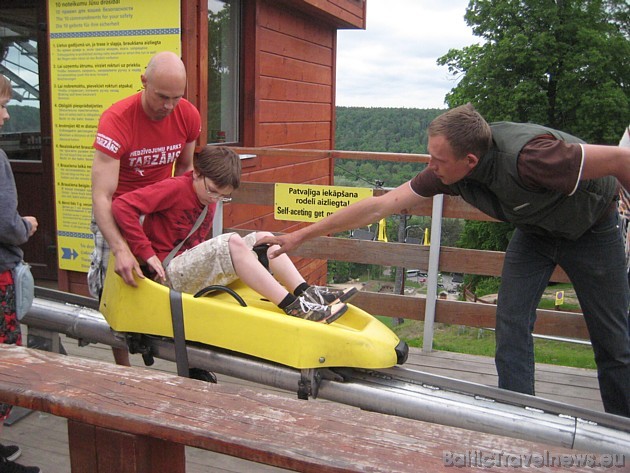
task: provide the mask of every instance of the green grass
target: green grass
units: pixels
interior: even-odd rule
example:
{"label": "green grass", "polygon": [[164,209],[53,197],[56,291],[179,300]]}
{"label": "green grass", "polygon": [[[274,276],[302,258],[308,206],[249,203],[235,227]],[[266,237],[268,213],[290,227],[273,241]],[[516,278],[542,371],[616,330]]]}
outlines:
{"label": "green grass", "polygon": [[[495,339],[493,331],[463,326],[440,324],[435,324],[433,348],[437,350],[493,357],[495,350]],[[596,369],[592,348],[588,345],[540,339],[535,339],[535,362],[590,369]],[[401,325],[393,326],[392,319],[388,317],[377,317],[389,327],[403,340],[413,347],[422,347],[423,323],[418,321],[406,320]]]}
{"label": "green grass", "polygon": [[[555,308],[555,299],[551,299],[543,298],[537,307],[541,309],[554,310]],[[575,312],[575,311],[580,312],[580,308],[579,304],[574,303],[570,303],[564,302],[558,309],[562,311]]]}
{"label": "green grass", "polygon": [[568,283],[563,283],[561,284],[556,284],[547,288],[537,308],[551,310],[555,309],[555,296],[557,291],[564,291],[565,295],[564,303],[559,307],[559,311],[580,312],[581,309],[575,298],[575,292],[572,285]]}

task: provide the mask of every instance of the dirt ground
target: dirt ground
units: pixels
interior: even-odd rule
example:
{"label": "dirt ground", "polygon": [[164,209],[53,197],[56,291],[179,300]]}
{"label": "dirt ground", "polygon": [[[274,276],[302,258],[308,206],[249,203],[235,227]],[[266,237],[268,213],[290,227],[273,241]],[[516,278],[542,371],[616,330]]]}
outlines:
{"label": "dirt ground", "polygon": [[[574,304],[579,305],[579,303],[574,290],[572,289],[562,289],[564,292],[564,304]],[[543,298],[548,299],[555,299],[558,290],[552,286],[546,289],[543,294]],[[479,298],[479,300],[490,303],[496,304],[497,300],[497,294],[489,294]]]}

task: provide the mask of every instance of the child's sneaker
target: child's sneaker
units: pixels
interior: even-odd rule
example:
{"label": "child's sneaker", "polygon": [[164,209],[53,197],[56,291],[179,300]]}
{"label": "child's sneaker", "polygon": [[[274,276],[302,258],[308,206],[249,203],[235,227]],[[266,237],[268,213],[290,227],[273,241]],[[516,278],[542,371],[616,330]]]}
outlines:
{"label": "child's sneaker", "polygon": [[331,304],[337,302],[346,302],[356,295],[358,292],[354,286],[347,289],[336,289],[325,286],[311,286],[302,293],[311,301],[315,303],[326,304]]}
{"label": "child's sneaker", "polygon": [[328,323],[330,323],[338,319],[347,310],[347,306],[343,303],[337,303],[329,305],[314,302],[308,299],[305,295],[301,295],[292,303],[283,310],[289,315],[313,321]]}
{"label": "child's sneaker", "polygon": [[329,324],[337,320],[347,311],[348,307],[345,303],[339,302],[331,304],[327,306],[331,309],[331,315],[322,322]]}

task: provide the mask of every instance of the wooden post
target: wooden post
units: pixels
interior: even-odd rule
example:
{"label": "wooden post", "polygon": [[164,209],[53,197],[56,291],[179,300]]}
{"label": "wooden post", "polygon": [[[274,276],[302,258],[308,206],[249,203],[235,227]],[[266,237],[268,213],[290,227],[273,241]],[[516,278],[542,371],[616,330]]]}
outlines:
{"label": "wooden post", "polygon": [[185,473],[185,446],[180,444],[142,435],[137,435],[95,426],[72,420],[68,420],[68,432],[71,468],[71,473],[153,473],[157,472],[180,473]]}

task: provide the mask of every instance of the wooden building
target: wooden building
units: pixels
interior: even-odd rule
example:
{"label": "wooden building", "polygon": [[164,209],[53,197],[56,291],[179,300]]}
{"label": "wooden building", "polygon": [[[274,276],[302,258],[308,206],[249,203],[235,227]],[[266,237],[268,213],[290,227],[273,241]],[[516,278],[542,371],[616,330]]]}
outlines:
{"label": "wooden building", "polygon": [[[334,149],[336,52],[338,29],[360,29],[366,27],[366,0],[180,0],[182,57],[188,69],[189,83],[186,97],[199,108],[202,118],[202,133],[198,144],[225,142],[233,146],[314,149]],[[0,147],[9,153],[19,193],[19,210],[22,215],[35,215],[40,223],[39,230],[23,248],[37,278],[57,280],[62,290],[86,294],[85,272],[58,270],[57,226],[55,216],[52,110],[50,71],[50,29],[48,12],[53,0],[3,0],[0,6],[0,44],[7,56],[0,66],[0,71],[11,79],[17,99],[35,101],[40,112],[37,130],[0,131]],[[256,156],[244,161],[244,181],[331,184],[333,163],[330,157],[296,161],[286,157]],[[225,226],[232,227],[260,228],[275,231],[291,229],[288,222],[274,221],[273,214],[250,206],[229,204],[225,210]],[[300,264],[306,277],[321,282],[326,270],[325,261],[304,262]],[[218,53],[230,67],[230,74],[221,78],[213,67]],[[16,68],[29,73],[15,75]]]}

